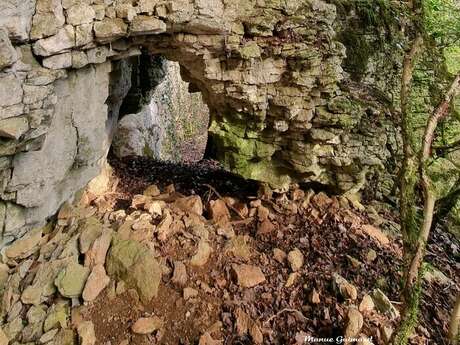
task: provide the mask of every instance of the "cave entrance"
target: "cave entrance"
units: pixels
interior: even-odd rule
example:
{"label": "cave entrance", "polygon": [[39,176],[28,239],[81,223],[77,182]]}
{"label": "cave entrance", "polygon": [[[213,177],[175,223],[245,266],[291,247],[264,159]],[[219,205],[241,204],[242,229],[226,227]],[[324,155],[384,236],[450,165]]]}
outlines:
{"label": "cave entrance", "polygon": [[198,161],[204,158],[208,138],[209,110],[203,99],[202,94],[195,85],[185,81],[179,63],[168,60],[163,55],[153,55],[143,51],[142,54],[119,63],[115,70],[117,74],[112,84],[112,95],[124,93],[117,117],[114,124],[114,133],[111,152],[117,158],[122,158],[136,156],[177,163],[182,162],[186,163]]}

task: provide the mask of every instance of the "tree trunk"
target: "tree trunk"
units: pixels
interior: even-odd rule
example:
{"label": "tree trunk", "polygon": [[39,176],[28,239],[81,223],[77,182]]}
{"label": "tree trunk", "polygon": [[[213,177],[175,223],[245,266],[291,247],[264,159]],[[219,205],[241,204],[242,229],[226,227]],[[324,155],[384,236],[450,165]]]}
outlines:
{"label": "tree trunk", "polygon": [[453,311],[451,318],[449,332],[449,341],[450,341],[452,345],[458,345],[460,342],[460,333],[459,335],[460,329],[460,293],[457,297],[457,300],[455,305]]}

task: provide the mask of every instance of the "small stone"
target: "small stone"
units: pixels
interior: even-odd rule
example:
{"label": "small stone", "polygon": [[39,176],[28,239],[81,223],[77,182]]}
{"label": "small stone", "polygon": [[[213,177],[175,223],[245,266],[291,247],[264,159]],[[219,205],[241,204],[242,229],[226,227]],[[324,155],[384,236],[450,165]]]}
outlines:
{"label": "small stone", "polygon": [[74,26],[68,25],[58,30],[57,34],[53,36],[37,41],[33,46],[33,50],[36,55],[43,56],[50,56],[65,51],[74,47],[76,42],[75,39],[75,31]]}
{"label": "small stone", "polygon": [[45,333],[40,337],[39,342],[39,343],[44,344],[49,342],[54,339],[59,330],[59,329],[55,328],[57,329],[53,329]]}
{"label": "small stone", "polygon": [[212,219],[215,223],[222,224],[228,223],[230,221],[231,217],[230,213],[225,202],[223,200],[219,199],[218,200],[214,200],[210,201],[209,206],[210,215]]}
{"label": "small stone", "polygon": [[151,185],[145,189],[143,193],[143,195],[151,197],[155,197],[160,195],[161,193],[161,192],[157,185]]}
{"label": "small stone", "polygon": [[210,256],[212,252],[213,251],[211,246],[209,244],[207,240],[201,239],[198,245],[198,248],[196,254],[192,257],[190,261],[190,265],[199,267],[203,266],[207,263]]}
{"label": "small stone", "polygon": [[83,3],[79,3],[67,9],[67,23],[76,26],[82,24],[87,24],[92,22],[96,15],[95,11],[92,7],[87,4]]}
{"label": "small stone", "polygon": [[363,313],[369,312],[373,311],[375,306],[372,298],[370,295],[366,294],[363,298],[359,306],[359,311]]}
{"label": "small stone", "polygon": [[91,247],[96,239],[102,234],[103,228],[102,223],[95,217],[92,217],[85,219],[83,224],[78,228],[81,233],[79,239],[79,244],[81,253],[85,254]]}
{"label": "small stone", "polygon": [[177,199],[174,203],[174,206],[178,208],[187,213],[193,213],[198,215],[202,215],[203,213],[203,206],[201,198],[198,196],[189,196],[191,197],[186,197]]}
{"label": "small stone", "polygon": [[100,41],[105,42],[113,41],[126,35],[128,26],[124,23],[123,19],[119,18],[106,18],[101,21],[94,23],[94,30],[96,38]]}
{"label": "small stone", "polygon": [[0,328],[0,345],[8,345],[9,341],[8,337],[6,335],[1,327]]}
{"label": "small stone", "polygon": [[109,284],[110,280],[106,273],[103,265],[96,265],[93,269],[87,280],[83,291],[82,296],[85,301],[94,301],[98,296],[105,288]]}
{"label": "small stone", "polygon": [[264,222],[262,221],[267,220],[270,213],[269,209],[261,205],[257,208],[257,214],[259,221]]}
{"label": "small stone", "polygon": [[27,118],[23,117],[12,117],[0,121],[0,138],[3,138],[19,140],[30,128]]}
{"label": "small stone", "polygon": [[11,65],[17,61],[18,59],[18,55],[16,51],[11,43],[9,38],[8,36],[8,32],[5,28],[1,27],[0,28],[0,70]]}
{"label": "small stone", "polygon": [[16,338],[19,333],[24,329],[23,321],[22,321],[21,317],[18,317],[13,320],[3,325],[3,331],[7,339],[12,339]]}
{"label": "small stone", "polygon": [[97,265],[104,265],[106,260],[106,256],[112,240],[113,232],[111,229],[104,229],[102,233],[93,243],[90,249],[86,252],[85,259],[85,266],[89,267],[93,267]]}
{"label": "small stone", "polygon": [[249,330],[250,336],[251,334],[252,339],[255,344],[262,344],[264,339],[263,336],[262,331],[261,331],[259,326],[255,324],[253,324],[253,325]]}
{"label": "small stone", "polygon": [[61,329],[56,336],[55,340],[55,344],[64,345],[77,345],[75,334],[73,330],[71,329]]}
{"label": "small stone", "polygon": [[295,282],[298,278],[300,274],[297,272],[292,272],[288,277],[287,281],[285,285],[287,287],[291,287]]}
{"label": "small stone", "polygon": [[173,232],[173,228],[171,226],[173,222],[173,219],[169,211],[166,210],[164,213],[164,216],[162,220],[158,226],[157,229],[158,236],[157,236],[159,240],[163,242],[167,240],[171,236]]}
{"label": "small stone", "polygon": [[371,249],[370,248],[366,255],[366,261],[370,263],[374,261],[377,257],[377,254],[375,250]]}
{"label": "small stone", "polygon": [[385,343],[385,344],[389,344],[392,338],[393,333],[394,331],[392,327],[390,326],[385,326],[385,325],[381,327],[381,331],[382,337]]}
{"label": "small stone", "polygon": [[162,274],[161,268],[151,250],[143,244],[132,240],[117,240],[110,250],[107,258],[107,262],[106,266],[108,274],[116,280],[123,280],[130,287],[135,289],[144,303],[150,302],[153,297],[157,296]]}
{"label": "small stone", "polygon": [[46,314],[45,307],[41,306],[31,306],[26,315],[28,323],[30,324],[39,323],[45,320],[46,316]]}
{"label": "small stone", "polygon": [[272,233],[275,229],[275,225],[268,219],[266,219],[261,222],[259,222],[257,230],[257,234],[260,235],[266,235]]}
{"label": "small stone", "polygon": [[81,323],[80,323],[77,329],[78,334],[80,342],[78,343],[81,345],[95,345],[96,341],[95,331],[94,328],[94,324],[90,321],[85,321]]}
{"label": "small stone", "polygon": [[226,253],[230,253],[234,256],[241,259],[248,260],[250,259],[252,254],[251,251],[251,247],[248,243],[249,239],[249,236],[248,236],[238,235],[240,236],[236,236],[229,241],[228,242],[226,246]]}
{"label": "small stone", "polygon": [[209,332],[205,332],[204,334],[200,336],[199,343],[198,345],[222,345],[223,343],[223,341],[213,339]]}
{"label": "small stone", "polygon": [[62,296],[70,298],[78,297],[82,294],[85,284],[90,273],[89,268],[75,263],[72,263],[59,273],[55,280],[55,284]]}
{"label": "small stone", "polygon": [[67,321],[69,314],[67,305],[63,303],[59,303],[51,306],[52,307],[48,310],[48,314],[45,320],[43,328],[44,332],[47,332],[52,329],[57,327],[66,328],[67,326]]}
{"label": "small stone", "polygon": [[[351,308],[348,310],[347,317],[347,325],[345,331],[345,338],[354,338],[358,335],[362,328],[364,323],[363,317],[361,313],[355,308]],[[353,343],[348,341],[347,344]]]}
{"label": "small stone", "polygon": [[400,315],[399,311],[395,308],[387,296],[379,289],[375,289],[372,293],[371,296],[375,305],[375,306],[378,311],[387,315],[392,319],[397,319]]}
{"label": "small stone", "polygon": [[320,299],[320,295],[315,288],[314,288],[311,293],[309,297],[310,302],[313,304],[319,304],[321,300]]}
{"label": "small stone", "polygon": [[171,281],[175,284],[179,286],[183,286],[187,283],[188,277],[186,267],[183,263],[179,261],[175,261],[174,264],[174,268],[173,275]]}
{"label": "small stone", "polygon": [[[83,46],[89,44],[93,41],[93,24],[83,24],[76,27],[75,28],[75,45],[78,47]],[[85,52],[81,52],[79,53],[83,53]],[[75,52],[74,50],[73,53]]]}
{"label": "small stone", "polygon": [[132,331],[137,334],[150,334],[157,330],[161,329],[163,325],[163,323],[161,319],[155,316],[152,317],[142,318],[141,318],[136,321],[132,327]]}
{"label": "small stone", "polygon": [[246,288],[250,288],[265,282],[265,277],[261,270],[258,266],[249,265],[245,264],[237,265],[239,264],[235,264],[231,266],[237,278],[237,283],[242,287]]}
{"label": "small stone", "polygon": [[236,332],[239,337],[243,337],[244,336],[248,333],[251,321],[251,320],[247,313],[246,313],[240,308],[239,308],[235,311],[234,315],[236,320],[235,329],[236,327]]}
{"label": "small stone", "polygon": [[281,249],[275,248],[273,251],[273,256],[275,260],[281,264],[283,264],[285,261],[287,257],[287,254],[283,251]]}
{"label": "small stone", "polygon": [[365,233],[374,239],[378,242],[383,245],[388,245],[390,242],[387,236],[378,228],[371,225],[364,225],[362,228],[363,232]]}
{"label": "small stone", "polygon": [[13,259],[22,258],[27,255],[31,255],[32,251],[36,249],[42,237],[42,228],[38,228],[33,230],[27,234],[22,238],[17,240],[10,246],[5,250],[5,255],[9,258]]}
{"label": "small stone", "polygon": [[356,287],[348,282],[345,278],[334,272],[333,277],[335,286],[337,287],[340,293],[343,297],[347,299],[356,300],[358,295]]}
{"label": "small stone", "polygon": [[56,55],[46,58],[43,61],[43,66],[47,68],[55,70],[68,68],[72,66],[72,54],[70,53],[63,53],[65,54]]}
{"label": "small stone", "polygon": [[188,288],[184,288],[183,293],[183,298],[186,300],[193,298],[198,296],[198,291],[192,288],[186,287]]}
{"label": "small stone", "polygon": [[131,36],[132,35],[159,34],[160,33],[166,32],[166,23],[160,20],[150,16],[136,16],[131,23],[130,32]]}
{"label": "small stone", "polygon": [[291,269],[295,272],[301,269],[304,263],[304,257],[302,253],[299,249],[295,248],[295,249],[289,252],[288,255],[287,259],[290,265]]}

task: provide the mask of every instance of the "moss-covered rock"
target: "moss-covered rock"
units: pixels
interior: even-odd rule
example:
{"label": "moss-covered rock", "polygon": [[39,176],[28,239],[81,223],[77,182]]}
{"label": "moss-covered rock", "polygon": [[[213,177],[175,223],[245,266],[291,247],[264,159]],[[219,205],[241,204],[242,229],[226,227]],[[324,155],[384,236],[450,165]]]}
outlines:
{"label": "moss-covered rock", "polygon": [[124,281],[130,287],[136,289],[141,299],[145,303],[150,302],[157,294],[161,279],[161,269],[158,263],[150,249],[141,243],[131,240],[124,240],[114,239],[114,242],[108,254],[106,265],[108,274],[115,279]]}

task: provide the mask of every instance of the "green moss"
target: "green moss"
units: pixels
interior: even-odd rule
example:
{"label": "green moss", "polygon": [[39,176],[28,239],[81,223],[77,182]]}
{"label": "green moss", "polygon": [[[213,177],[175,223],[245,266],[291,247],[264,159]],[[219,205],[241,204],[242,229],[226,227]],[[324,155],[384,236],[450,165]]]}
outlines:
{"label": "green moss", "polygon": [[418,280],[416,284],[412,290],[405,297],[406,299],[404,315],[402,319],[393,344],[396,345],[408,345],[409,339],[413,334],[415,328],[418,322],[418,318],[420,301],[422,291],[421,284],[421,278],[424,273],[420,273]]}
{"label": "green moss", "polygon": [[374,52],[374,50],[370,44],[366,41],[366,36],[354,31],[344,31],[339,35],[338,39],[346,46],[347,50],[347,56],[344,62],[346,68],[351,74],[352,79],[356,81],[360,81],[363,77],[367,70],[370,58]]}

